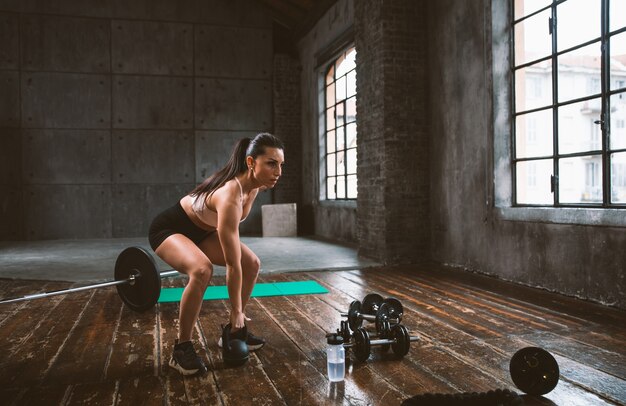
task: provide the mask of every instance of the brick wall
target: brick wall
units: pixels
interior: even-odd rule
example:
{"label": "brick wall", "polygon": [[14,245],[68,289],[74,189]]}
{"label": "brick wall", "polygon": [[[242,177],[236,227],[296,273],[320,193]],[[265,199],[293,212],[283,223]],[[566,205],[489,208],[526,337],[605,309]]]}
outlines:
{"label": "brick wall", "polygon": [[365,0],[355,2],[355,43],[357,51],[357,76],[358,80],[357,123],[359,129],[358,172],[359,183],[357,219],[361,254],[388,263],[416,262],[427,258],[430,230],[428,220],[429,198],[429,165],[428,144],[426,56],[427,47],[425,21],[425,2],[409,0],[380,1]]}
{"label": "brick wall", "polygon": [[285,143],[285,164],[282,176],[274,190],[273,203],[297,203],[300,207],[301,197],[301,172],[300,163],[302,159],[301,115],[300,110],[301,103],[300,96],[300,77],[301,67],[298,59],[286,54],[275,54],[274,59],[273,82],[273,110],[274,133]]}

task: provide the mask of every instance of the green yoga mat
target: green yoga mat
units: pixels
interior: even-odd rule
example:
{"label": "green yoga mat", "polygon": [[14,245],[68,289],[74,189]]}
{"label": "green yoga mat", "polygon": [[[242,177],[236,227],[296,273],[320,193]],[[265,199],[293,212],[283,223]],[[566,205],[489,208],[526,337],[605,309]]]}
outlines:
{"label": "green yoga mat", "polygon": [[[263,283],[256,284],[251,295],[253,297],[282,296],[310,294],[323,294],[328,293],[328,290],[315,281],[296,281],[292,282],[285,282]],[[180,302],[184,288],[162,288],[158,301],[159,303],[174,302]],[[205,300],[211,300],[228,299],[228,295],[227,286],[209,286],[206,291],[203,298]]]}

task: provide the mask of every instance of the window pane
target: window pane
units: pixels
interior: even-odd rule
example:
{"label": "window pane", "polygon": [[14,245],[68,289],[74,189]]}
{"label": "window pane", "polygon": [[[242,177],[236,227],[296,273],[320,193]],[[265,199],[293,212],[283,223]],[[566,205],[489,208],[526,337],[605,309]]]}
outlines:
{"label": "window pane", "polygon": [[558,57],[559,70],[558,73],[558,98],[559,102],[575,99],[601,93],[601,54],[600,43],[598,42],[593,44],[562,55]]}
{"label": "window pane", "polygon": [[586,101],[563,106],[558,108],[559,132],[558,142],[559,144],[559,153],[563,154],[568,153],[580,152],[598,150],[602,148],[602,135],[600,125],[594,123],[594,121],[599,120],[601,111],[601,102],[600,97]]}
{"label": "window pane", "polygon": [[341,176],[337,178],[337,186],[336,190],[337,190],[336,196],[338,199],[345,198],[346,196],[346,189],[345,191],[346,185],[346,180],[344,176]]}
{"label": "window pane", "polygon": [[337,150],[343,150],[347,147],[345,146],[344,129],[346,127],[340,127],[336,129],[337,133]]}
{"label": "window pane", "polygon": [[326,143],[326,148],[328,153],[333,152],[336,150],[335,130],[332,130],[327,132]]}
{"label": "window pane", "polygon": [[356,92],[356,72],[357,71],[353,70],[347,74],[347,97],[355,96]]}
{"label": "window pane", "polygon": [[602,159],[600,155],[590,155],[590,156],[566,158],[559,161],[559,198],[561,203],[602,203],[603,198],[602,191]]}
{"label": "window pane", "polygon": [[614,150],[626,148],[626,92],[621,92],[610,97],[611,115],[610,140],[610,148]]}
{"label": "window pane", "polygon": [[626,1],[622,0],[611,0],[610,3],[609,20],[610,18],[610,30],[613,31],[621,28],[626,26]]}
{"label": "window pane", "polygon": [[334,80],[334,65],[330,67],[326,75],[326,83],[327,85],[333,82]]}
{"label": "window pane", "polygon": [[337,127],[343,126],[345,123],[345,104],[344,102],[340,102],[336,107],[336,123]]}
{"label": "window pane", "polygon": [[335,102],[335,83],[332,83],[326,87],[326,107],[334,106]]}
{"label": "window pane", "polygon": [[357,176],[355,175],[349,175],[347,178],[347,185],[348,193],[347,197],[350,198],[357,198]]}
{"label": "window pane", "polygon": [[517,112],[520,112],[541,107],[544,107],[552,104],[552,71],[550,61],[544,61],[515,71],[515,95],[516,103],[515,108]]}
{"label": "window pane", "polygon": [[335,176],[336,174],[336,154],[332,153],[327,156],[327,176]]}
{"label": "window pane", "polygon": [[516,178],[517,204],[553,204],[553,195],[551,192],[551,176],[553,172],[552,159],[538,160],[518,162],[516,166]]}
{"label": "window pane", "polygon": [[347,147],[350,148],[352,147],[356,147],[357,143],[357,128],[356,123],[351,123],[346,126],[347,132]]}
{"label": "window pane", "polygon": [[611,202],[616,203],[626,203],[626,153],[617,153],[611,155]]}
{"label": "window pane", "polygon": [[545,57],[551,54],[551,37],[549,31],[549,19],[552,11],[548,9],[515,25],[515,54],[514,65],[518,66],[525,63]]}
{"label": "window pane", "polygon": [[357,156],[356,149],[352,148],[354,149],[351,149],[347,150],[347,173],[350,174],[356,174],[357,170]]}
{"label": "window pane", "polygon": [[346,78],[347,77],[343,76],[341,78],[337,79],[336,84],[336,100],[339,101],[344,100],[346,97]]}
{"label": "window pane", "polygon": [[336,185],[336,178],[332,177],[327,179],[327,199],[336,199],[335,187]]}
{"label": "window pane", "polygon": [[553,151],[553,126],[552,109],[548,109],[537,112],[521,115],[516,118],[516,126],[515,130],[516,142],[516,158],[522,158],[535,157],[552,155]]}
{"label": "window pane", "polygon": [[335,128],[335,107],[332,107],[326,110],[326,129],[329,130]]}
{"label": "window pane", "polygon": [[346,173],[345,170],[345,151],[341,151],[337,152],[337,174],[339,175],[343,175]]}
{"label": "window pane", "polygon": [[600,38],[601,31],[600,26],[601,20],[600,16],[601,10],[601,0],[568,0],[563,3],[557,5],[557,50],[561,51],[588,41],[593,39]]}
{"label": "window pane", "polygon": [[346,122],[351,122],[356,121],[356,97],[350,97],[346,102]]}
{"label": "window pane", "polygon": [[[610,85],[612,90],[626,88],[626,32],[610,37],[611,70],[610,71]],[[623,4],[626,4],[625,0]]]}
{"label": "window pane", "polygon": [[530,14],[542,8],[551,4],[553,0],[518,0],[514,2],[515,4],[515,19],[518,19],[522,17]]}
{"label": "window pane", "polygon": [[337,68],[335,78],[339,78],[340,76],[344,75],[349,71],[355,68],[355,57],[356,55],[355,48],[351,48],[344,54],[337,59],[336,64]]}

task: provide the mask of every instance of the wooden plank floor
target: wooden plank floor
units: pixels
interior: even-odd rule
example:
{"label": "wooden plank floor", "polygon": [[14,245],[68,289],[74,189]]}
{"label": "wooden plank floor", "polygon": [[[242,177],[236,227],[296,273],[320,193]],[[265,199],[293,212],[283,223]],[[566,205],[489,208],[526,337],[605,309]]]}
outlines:
{"label": "wooden plank floor", "polygon": [[[225,368],[217,344],[220,323],[227,321],[228,301],[205,301],[195,332],[197,347],[211,370],[206,375],[184,378],[167,366],[177,329],[178,304],[161,304],[143,314],[134,313],[123,306],[113,288],[92,291],[0,306],[0,405],[58,405],[193,405],[197,404],[238,405],[335,405],[396,405],[406,398],[426,392],[478,392],[501,388],[516,390],[509,378],[508,363],[514,351],[527,346],[541,346],[555,355],[561,370],[561,379],[555,390],[542,398],[524,397],[525,405],[587,405],[626,404],[626,312],[435,265],[350,271],[273,274],[260,281],[316,280],[330,290],[329,294],[252,299],[247,312],[253,332],[265,336],[269,343],[240,368]],[[348,362],[346,381],[331,385],[326,378],[325,333],[339,328],[339,311],[346,311],[350,302],[372,292],[399,298],[405,307],[403,324],[422,338],[401,361],[375,350],[367,363]],[[0,298],[66,287],[72,284],[53,282],[0,280]],[[184,278],[163,280],[166,286],[183,286]],[[213,284],[224,284],[223,278],[215,278]]]}

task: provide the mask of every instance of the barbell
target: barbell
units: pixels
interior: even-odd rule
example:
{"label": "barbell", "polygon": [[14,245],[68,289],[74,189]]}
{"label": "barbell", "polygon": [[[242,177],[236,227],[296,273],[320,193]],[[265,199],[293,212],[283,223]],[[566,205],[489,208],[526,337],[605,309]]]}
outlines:
{"label": "barbell", "polygon": [[142,312],[154,307],[158,300],[161,290],[161,279],[178,275],[178,271],[170,270],[159,273],[152,255],[142,248],[137,246],[124,249],[117,257],[114,270],[114,281],[82,286],[60,290],[27,295],[20,297],[0,300],[0,304],[5,304],[31,300],[101,288],[115,286],[122,301],[131,309],[138,312]]}

